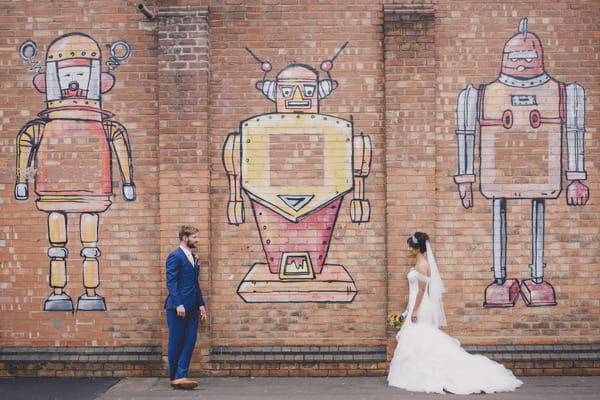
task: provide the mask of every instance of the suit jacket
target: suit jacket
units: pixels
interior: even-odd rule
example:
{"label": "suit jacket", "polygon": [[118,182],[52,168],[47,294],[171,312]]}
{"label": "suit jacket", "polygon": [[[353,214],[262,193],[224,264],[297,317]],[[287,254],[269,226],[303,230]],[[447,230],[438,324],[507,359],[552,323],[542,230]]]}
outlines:
{"label": "suit jacket", "polygon": [[165,309],[174,309],[180,305],[184,305],[186,312],[190,312],[197,311],[199,307],[205,305],[200,287],[198,283],[199,270],[200,262],[194,257],[195,265],[192,265],[182,249],[179,248],[167,256],[166,265],[167,288],[169,293],[165,302]]}

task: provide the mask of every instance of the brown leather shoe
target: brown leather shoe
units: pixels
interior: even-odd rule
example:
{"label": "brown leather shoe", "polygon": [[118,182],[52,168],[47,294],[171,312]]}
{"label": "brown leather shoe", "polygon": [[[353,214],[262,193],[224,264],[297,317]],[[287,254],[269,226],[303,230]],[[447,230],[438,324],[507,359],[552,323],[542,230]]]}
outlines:
{"label": "brown leather shoe", "polygon": [[170,381],[171,386],[178,389],[189,390],[196,388],[199,384],[195,381],[190,380],[187,378],[182,378]]}

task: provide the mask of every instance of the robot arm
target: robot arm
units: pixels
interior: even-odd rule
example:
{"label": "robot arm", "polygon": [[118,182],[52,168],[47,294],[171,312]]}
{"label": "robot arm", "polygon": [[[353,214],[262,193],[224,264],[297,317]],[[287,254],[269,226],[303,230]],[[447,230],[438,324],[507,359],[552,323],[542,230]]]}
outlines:
{"label": "robot arm", "polygon": [[45,124],[43,120],[36,119],[26,124],[19,132],[17,136],[16,176],[15,197],[18,200],[27,200],[29,195],[28,190],[28,181],[31,169],[35,164],[36,155],[38,147],[44,132]]}
{"label": "robot arm", "polygon": [[462,203],[465,208],[471,208],[473,205],[473,200],[472,185],[475,180],[474,167],[475,134],[476,130],[478,90],[470,84],[461,91],[457,100],[457,130],[456,130],[458,149],[458,173],[454,176],[454,180],[458,187]]}
{"label": "robot arm", "polygon": [[241,138],[239,133],[230,133],[227,137],[223,149],[223,153],[222,157],[224,166],[229,180],[229,198],[227,208],[228,223],[232,225],[241,225],[245,220],[243,199],[241,195],[241,144],[240,142]]}
{"label": "robot arm", "polygon": [[135,186],[133,182],[133,169],[130,145],[126,128],[118,122],[110,120],[103,120],[103,126],[112,150],[117,160],[123,184],[123,196],[126,201],[134,201],[136,198]]}
{"label": "robot arm", "polygon": [[567,141],[568,169],[566,173],[566,178],[572,182],[567,189],[567,204],[572,205],[585,205],[589,197],[589,191],[588,187],[580,182],[587,179],[587,175],[584,164],[584,144],[585,122],[585,92],[583,87],[576,83],[566,85],[566,131]]}
{"label": "robot arm", "polygon": [[350,206],[350,214],[352,222],[357,223],[368,222],[370,218],[370,203],[365,197],[365,181],[369,174],[372,152],[372,146],[370,137],[362,133],[353,137],[353,154],[354,152],[353,163],[354,194]]}

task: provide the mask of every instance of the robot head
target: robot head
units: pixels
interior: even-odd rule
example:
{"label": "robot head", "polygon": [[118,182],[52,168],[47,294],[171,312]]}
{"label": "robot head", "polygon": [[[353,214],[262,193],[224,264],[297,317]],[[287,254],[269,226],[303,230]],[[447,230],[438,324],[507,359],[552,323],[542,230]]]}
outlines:
{"label": "robot head", "polygon": [[276,103],[276,111],[282,113],[319,113],[320,100],[331,94],[338,86],[338,82],[331,78],[330,72],[333,68],[334,60],[348,44],[347,41],[338,51],[334,57],[321,63],[321,69],[327,73],[328,79],[319,80],[319,75],[317,70],[307,65],[301,64],[291,64],[281,70],[276,77],[276,81],[266,80],[266,74],[272,70],[271,62],[259,59],[249,48],[245,49],[260,63],[265,75],[262,80],[256,83],[256,88],[262,92],[265,97]]}
{"label": "robot head", "polygon": [[276,83],[275,94],[276,112],[291,113],[297,112],[306,113],[318,113],[319,109],[318,86],[318,72],[310,66],[299,64],[292,64],[281,70],[277,76]]}
{"label": "robot head", "polygon": [[101,50],[96,41],[89,36],[81,33],[70,33],[55,39],[48,48],[46,58],[46,72],[37,76],[34,80],[34,84],[38,90],[46,93],[48,102],[52,102],[57,100],[84,99],[95,101],[99,101],[102,93],[108,92],[114,86],[114,78],[111,74],[101,72]]}
{"label": "robot head", "polygon": [[543,51],[541,41],[538,36],[533,33],[527,31],[527,18],[522,18],[519,24],[518,33],[511,37],[506,43],[503,50],[502,66],[501,73],[519,79],[529,79],[540,75],[544,73],[543,58]]}
{"label": "robot head", "polygon": [[[45,62],[46,72],[40,72],[41,68],[34,59],[37,53],[37,47],[34,41],[27,41],[20,46],[21,57],[35,66],[31,69],[39,72],[34,78],[33,83],[37,90],[46,94],[48,109],[74,105],[81,106],[81,100],[85,100],[87,107],[100,108],[101,94],[108,92],[113,86],[115,81],[114,76],[107,72],[101,72],[101,51],[97,42],[88,35],[81,33],[70,33],[59,37],[52,42],[48,48]],[[112,63],[109,67],[109,72],[115,64],[129,57],[129,47],[126,46],[127,53],[122,57],[111,57]],[[116,42],[111,49],[111,54],[124,46],[121,42]]]}

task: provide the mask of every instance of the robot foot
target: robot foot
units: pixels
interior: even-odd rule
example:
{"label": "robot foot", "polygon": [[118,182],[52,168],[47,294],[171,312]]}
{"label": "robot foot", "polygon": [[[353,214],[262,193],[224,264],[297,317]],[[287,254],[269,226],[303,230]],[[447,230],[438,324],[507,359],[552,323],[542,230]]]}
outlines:
{"label": "robot foot", "polygon": [[91,296],[84,294],[79,297],[77,307],[77,311],[105,311],[107,310],[104,298],[98,295]]}
{"label": "robot foot", "polygon": [[528,307],[543,306],[552,306],[557,305],[555,291],[552,285],[544,280],[542,283],[536,284],[531,279],[523,280],[520,291],[521,295],[525,303]]}
{"label": "robot foot", "polygon": [[485,290],[484,307],[513,307],[517,301],[520,287],[517,279],[508,279],[501,285],[494,282],[487,286]]}
{"label": "robot foot", "polygon": [[65,293],[59,294],[53,293],[48,296],[45,302],[44,307],[44,311],[73,311],[73,304],[71,298]]}

